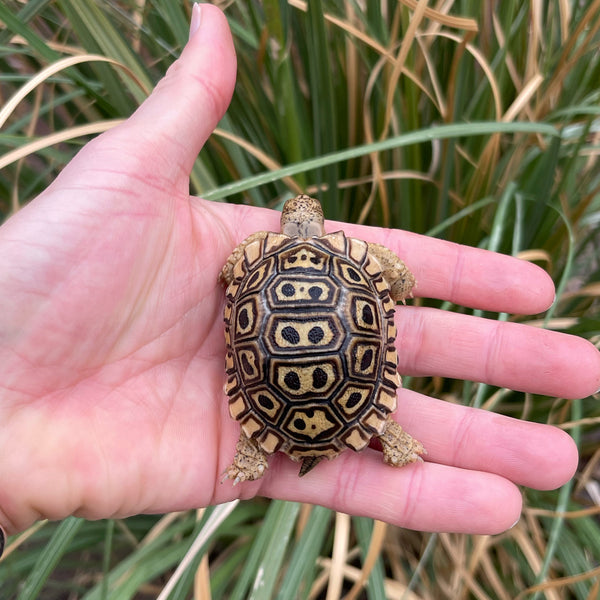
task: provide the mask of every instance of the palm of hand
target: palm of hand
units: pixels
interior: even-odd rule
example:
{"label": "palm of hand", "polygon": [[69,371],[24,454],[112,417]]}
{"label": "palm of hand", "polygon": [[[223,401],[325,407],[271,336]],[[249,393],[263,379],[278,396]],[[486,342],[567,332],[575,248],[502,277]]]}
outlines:
{"label": "palm of hand", "polygon": [[[290,460],[276,455],[264,480],[232,488],[230,484],[219,485],[220,475],[233,455],[239,428],[228,416],[224,393],[222,304],[223,291],[216,281],[219,270],[232,248],[251,231],[276,228],[276,217],[269,212],[249,209],[208,203],[188,196],[188,174],[195,154],[226,107],[233,80],[232,53],[226,27],[219,13],[205,5],[200,33],[188,44],[180,63],[130,121],[87,145],[47,191],[3,226],[0,241],[5,269],[1,274],[0,379],[3,383],[0,418],[7,425],[0,434],[0,522],[15,531],[41,516],[60,518],[69,514],[100,517],[193,507],[255,494],[309,501],[418,528],[494,532],[510,525],[520,510],[520,496],[512,481],[544,488],[559,485],[572,474],[577,456],[570,439],[557,430],[439,403],[403,389],[399,408],[408,431],[423,441],[433,462],[395,471],[368,456],[347,453],[299,481]],[[486,270],[508,268],[510,259],[456,252],[455,247],[413,236],[371,230],[371,239],[392,246],[402,243],[416,260],[423,247],[422,269],[435,268],[444,273],[418,291],[469,303],[478,296],[479,304],[493,310],[541,310],[552,297],[547,278],[528,266],[517,270],[507,299],[494,298],[494,290],[478,281],[460,286],[447,265],[486,263]],[[408,346],[401,373],[437,372],[523,387],[531,369],[504,364],[494,370],[481,357],[481,348],[459,349],[453,363],[440,367],[444,352],[438,349],[446,331],[453,330],[458,346],[488,339],[490,327],[471,320],[474,336],[462,328],[465,322],[410,307],[402,338]],[[521,354],[515,350],[515,364],[537,343],[546,344],[547,353],[537,361],[549,369],[566,360],[548,384],[531,383],[547,393],[583,395],[598,385],[600,367],[594,350],[579,339],[527,332],[507,328],[502,338],[525,346]],[[170,89],[188,70],[200,81],[194,103],[182,96],[174,108]],[[220,57],[230,68],[213,68],[202,48],[221,45]],[[529,304],[518,283],[527,280],[545,291]],[[588,379],[562,378],[584,361]],[[366,238],[366,228],[347,228],[349,234]],[[162,118],[161,106],[169,105],[175,115]],[[177,142],[185,134],[191,142],[185,149]],[[145,128],[154,122],[152,140]],[[445,253],[443,259],[428,256],[433,252]]]}
{"label": "palm of hand", "polygon": [[[188,201],[186,176],[173,181],[154,178],[159,167],[145,156],[128,158],[142,167],[134,172],[111,158],[99,164],[94,144],[84,149],[49,190],[7,224],[4,239],[10,240],[13,293],[5,298],[5,313],[13,329],[10,336],[4,335],[4,350],[10,353],[5,383],[12,391],[11,404],[3,404],[3,422],[10,422],[16,438],[40,440],[12,458],[35,469],[38,464],[55,483],[57,498],[63,495],[62,485],[76,492],[78,505],[105,501],[104,511],[136,512],[119,497],[132,478],[157,484],[147,486],[146,497],[133,500],[144,505],[169,504],[183,477],[193,481],[203,503],[212,502],[222,407],[223,363],[224,349],[221,314],[223,292],[217,284],[220,250],[225,247],[226,226],[218,229],[200,204]],[[37,478],[32,472],[24,481],[11,483],[11,494],[19,492],[14,486],[30,486]],[[173,456],[184,457],[173,471]],[[92,153],[97,159],[88,167]]]}

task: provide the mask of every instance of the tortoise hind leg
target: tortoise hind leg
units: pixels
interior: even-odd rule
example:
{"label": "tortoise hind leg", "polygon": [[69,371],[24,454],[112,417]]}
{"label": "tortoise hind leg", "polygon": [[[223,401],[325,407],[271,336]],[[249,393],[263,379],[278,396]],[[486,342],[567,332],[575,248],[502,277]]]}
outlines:
{"label": "tortoise hind leg", "polygon": [[226,479],[232,479],[235,486],[238,482],[251,481],[261,478],[268,468],[267,456],[256,440],[249,438],[241,430],[239,440],[236,446],[236,453],[232,464],[226,470],[221,481],[222,484]]}
{"label": "tortoise hind leg", "polygon": [[374,243],[368,243],[368,247],[369,253],[375,257],[381,265],[383,269],[383,276],[390,286],[390,295],[395,302],[400,302],[404,303],[406,299],[412,297],[412,290],[416,283],[414,276],[401,259],[394,253],[386,247],[382,245]]}
{"label": "tortoise hind leg", "polygon": [[420,455],[426,452],[422,444],[407,433],[389,416],[384,431],[379,437],[382,444],[384,461],[388,464],[395,467],[401,467],[421,459]]}

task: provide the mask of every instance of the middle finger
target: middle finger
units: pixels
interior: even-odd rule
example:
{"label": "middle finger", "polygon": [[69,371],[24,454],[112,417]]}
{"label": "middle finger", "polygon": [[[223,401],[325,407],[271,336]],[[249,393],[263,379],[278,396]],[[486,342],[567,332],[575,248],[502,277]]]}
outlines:
{"label": "middle finger", "polygon": [[402,306],[397,308],[395,320],[398,331],[396,345],[399,357],[399,372],[404,375],[423,376],[433,375],[484,382],[493,385],[533,393],[577,399],[595,393],[600,383],[600,355],[593,345],[583,338],[516,323],[504,322],[423,307]]}

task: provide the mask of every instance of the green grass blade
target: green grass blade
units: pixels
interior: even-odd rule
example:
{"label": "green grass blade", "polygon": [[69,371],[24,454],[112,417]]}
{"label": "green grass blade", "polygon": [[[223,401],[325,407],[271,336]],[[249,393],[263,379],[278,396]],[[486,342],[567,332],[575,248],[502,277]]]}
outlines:
{"label": "green grass blade", "polygon": [[[536,576],[535,584],[539,584],[546,580],[551,565],[561,544],[561,534],[565,524],[565,519],[561,515],[567,511],[574,484],[574,479],[572,479],[560,488],[555,509],[557,515],[552,521],[548,538],[548,542],[542,565]],[[572,406],[572,420],[576,422],[581,421],[582,417],[582,400],[574,400]],[[578,426],[573,433],[573,437],[579,446],[580,440],[580,428]],[[532,597],[532,600],[537,600],[540,596],[540,592],[536,592]]]}
{"label": "green grass blade", "polygon": [[113,550],[114,536],[114,532],[115,522],[113,518],[106,521],[106,532],[104,546],[102,566],[102,576],[100,592],[101,600],[108,600],[109,596],[108,581],[108,574],[110,570],[110,561]]}
{"label": "green grass blade", "polygon": [[[260,572],[261,568],[272,569],[272,565],[264,564],[264,557],[270,554],[274,548],[279,546],[278,541],[273,539],[278,537],[280,531],[288,531],[286,543],[296,518],[300,504],[281,501],[271,501],[263,523],[257,535],[229,600],[244,600],[254,594],[261,593],[266,584]],[[271,558],[277,562],[282,560],[282,556]],[[254,588],[250,589],[254,583]]]}
{"label": "green grass blade", "polygon": [[[11,13],[11,16],[20,23],[23,28],[27,28],[28,27],[27,23],[39,12],[47,5],[51,3],[52,0],[28,0],[18,12],[17,14]],[[12,35],[11,28],[4,28],[0,33],[0,46],[8,43]]]}
{"label": "green grass blade", "polygon": [[437,237],[444,231],[448,229],[452,225],[467,217],[471,216],[479,210],[496,202],[494,198],[490,197],[486,197],[469,205],[428,230],[425,234],[432,237]]}
{"label": "green grass blade", "polygon": [[187,41],[189,36],[189,20],[191,17],[191,2],[189,5],[189,17],[183,9],[185,3],[175,2],[171,0],[154,0],[153,3],[157,11],[169,28],[169,32],[176,41],[179,46],[183,47]]}
{"label": "green grass blade", "polygon": [[328,524],[331,520],[332,510],[319,506],[314,506],[300,538],[289,560],[289,567],[286,572],[277,596],[277,600],[286,600],[307,596],[313,582],[316,568],[316,560],[322,550],[323,542],[329,532]]}
{"label": "green grass blade", "polygon": [[553,126],[543,123],[517,122],[511,123],[489,122],[480,123],[442,125],[392,137],[382,141],[354,147],[297,163],[281,169],[251,177],[241,181],[225,185],[204,195],[205,199],[213,200],[222,199],[258,186],[329,165],[346,161],[376,152],[381,152],[414,144],[429,142],[433,139],[446,139],[454,137],[488,135],[495,133],[511,134],[516,133],[537,133],[551,137],[560,136],[559,132]]}
{"label": "green grass blade", "polygon": [[289,543],[290,539],[301,505],[293,502],[277,502],[275,520],[268,542],[265,547],[264,553],[259,564],[249,597],[252,600],[270,600],[273,596],[273,592]]}
{"label": "green grass blade", "polygon": [[[97,5],[83,0],[62,0],[61,4],[72,26],[88,51],[101,54],[117,60],[127,66],[134,73],[141,83],[144,89],[152,89],[152,82],[141,65],[139,58],[123,38],[121,34]],[[101,79],[109,97],[119,114],[128,114],[147,97],[138,86],[130,78],[122,77],[111,67],[101,64],[95,64],[91,66]]]}
{"label": "green grass blade", "polygon": [[0,5],[0,22],[2,22],[8,31],[23,37],[31,49],[38,53],[42,57],[49,62],[51,62],[60,58],[60,54],[49,47],[42,38],[38,35],[20,18],[16,15],[2,2]]}
{"label": "green grass blade", "polygon": [[69,517],[60,523],[51,539],[39,556],[31,572],[27,578],[21,591],[18,596],[18,600],[37,600],[49,576],[66,552],[68,552],[71,541],[83,524],[83,520],[75,517]]}
{"label": "green grass blade", "polygon": [[[299,162],[304,155],[306,149],[312,146],[306,138],[308,134],[302,126],[304,119],[300,116],[304,113],[303,106],[303,99],[298,88],[298,83],[289,49],[288,42],[292,35],[290,28],[290,9],[288,5],[277,0],[265,0],[264,5],[266,27],[273,39],[276,49],[269,60],[271,75],[274,87],[282,92],[274,98],[278,128],[285,140],[286,155],[289,162]],[[301,175],[300,182],[304,181],[305,176]]]}
{"label": "green grass blade", "polygon": [[138,546],[125,558],[119,561],[103,580],[91,589],[83,596],[82,600],[102,600],[104,591],[108,588],[108,597],[112,600],[131,599],[138,593],[141,586],[159,576],[163,576],[180,563],[189,547],[188,535],[194,522],[191,514],[175,524],[148,543]]}
{"label": "green grass blade", "polygon": [[[338,128],[336,115],[340,112],[341,107],[335,108],[332,71],[336,68],[327,60],[328,52],[328,34],[325,24],[323,3],[319,0],[312,0],[308,5],[308,34],[310,38],[307,48],[309,81],[312,90],[318,90],[318,93],[311,94],[313,122],[313,136],[314,150],[316,155],[328,154],[334,151]],[[327,184],[327,189],[322,195],[323,208],[326,214],[335,214],[339,211],[338,194],[338,175],[335,163],[328,163],[317,170],[316,184]]]}

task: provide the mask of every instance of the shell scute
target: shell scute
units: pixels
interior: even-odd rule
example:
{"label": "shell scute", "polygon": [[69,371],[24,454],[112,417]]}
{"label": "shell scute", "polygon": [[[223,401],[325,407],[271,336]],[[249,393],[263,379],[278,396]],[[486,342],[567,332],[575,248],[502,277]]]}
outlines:
{"label": "shell scute", "polygon": [[359,265],[362,265],[367,255],[368,251],[368,245],[365,241],[352,238],[346,238],[348,242],[348,255],[352,261]]}
{"label": "shell scute", "polygon": [[262,240],[256,240],[246,246],[244,250],[244,257],[246,264],[249,268],[262,258],[263,254],[263,244]]}
{"label": "shell scute", "polygon": [[295,276],[278,275],[273,279],[273,283],[269,288],[269,293],[266,298],[271,308],[294,309],[300,309],[304,307],[335,307],[339,300],[339,288],[328,277],[312,276],[308,279]]}
{"label": "shell scute", "polygon": [[369,294],[372,294],[372,288],[369,281],[361,270],[359,266],[352,262],[346,260],[342,260],[338,257],[335,257],[338,259],[334,261],[334,274],[341,284],[349,288],[356,288],[364,291]]}
{"label": "shell scute", "polygon": [[278,269],[280,273],[284,273],[289,272],[290,274],[302,272],[308,275],[319,273],[329,273],[331,256],[327,252],[323,251],[314,244],[308,241],[304,241],[303,243],[295,244],[288,250],[280,250],[278,257]]}
{"label": "shell scute", "polygon": [[369,403],[374,390],[375,385],[367,385],[353,382],[346,385],[341,391],[335,404],[335,408],[346,421],[352,421]]}
{"label": "shell scute", "polygon": [[354,378],[359,379],[365,379],[371,381],[377,377],[380,363],[380,359],[381,345],[372,340],[353,339],[348,347],[346,351],[346,362],[349,368],[349,374]]}
{"label": "shell scute", "polygon": [[368,446],[371,436],[365,433],[363,428],[355,425],[350,427],[339,436],[345,445],[355,451],[359,452]]}
{"label": "shell scute", "polygon": [[351,297],[349,314],[353,328],[357,331],[363,332],[367,335],[370,334],[379,337],[381,330],[381,318],[382,316],[380,308],[375,298],[356,294]]}
{"label": "shell scute", "polygon": [[288,236],[278,233],[269,232],[265,238],[263,244],[263,256],[268,257],[278,252],[282,246],[284,246],[290,239]]}
{"label": "shell scute", "polygon": [[321,358],[315,358],[308,360],[303,357],[297,359],[279,360],[271,361],[268,380],[268,385],[278,391],[280,395],[291,403],[311,399],[318,399],[327,398],[340,384],[342,377],[340,359],[336,356]]}
{"label": "shell scute", "polygon": [[264,312],[256,297],[248,297],[239,302],[231,313],[232,317],[230,321],[230,329],[233,324],[233,334],[236,340],[241,340],[247,337],[255,337],[259,330],[261,322],[261,318]]}
{"label": "shell scute", "polygon": [[[235,297],[240,298],[247,294],[255,292],[264,287],[273,275],[274,258],[270,257],[260,261],[254,268],[248,269],[242,260],[238,262],[245,267],[240,269],[240,288]],[[234,267],[234,277],[238,279],[237,271]]]}
{"label": "shell scute", "polygon": [[309,445],[321,442],[329,442],[335,438],[343,428],[344,423],[335,416],[327,407],[321,406],[310,405],[308,406],[294,407],[289,413],[283,424],[283,431],[293,440],[301,443],[303,442]]}
{"label": "shell scute", "polygon": [[333,233],[327,234],[318,238],[321,245],[325,247],[330,251],[335,254],[340,255],[345,255],[346,253],[348,239],[342,231],[334,232]]}
{"label": "shell scute", "polygon": [[345,335],[343,326],[336,314],[322,314],[314,317],[281,315],[273,314],[266,320],[264,339],[266,347],[273,355],[306,354],[314,354],[339,350],[344,341]]}
{"label": "shell scute", "polygon": [[271,429],[265,429],[257,438],[257,439],[261,446],[267,453],[271,454],[281,449],[285,442],[284,436],[277,432]]}
{"label": "shell scute", "polygon": [[261,380],[264,376],[264,362],[263,357],[254,344],[248,344],[236,348],[235,355],[237,367],[236,371],[241,380],[243,387],[247,387]]}
{"label": "shell scute", "polygon": [[363,264],[363,268],[367,275],[373,278],[377,277],[381,274],[383,270],[380,264],[374,257],[368,255],[365,261]]}
{"label": "shell scute", "polygon": [[274,426],[278,424],[285,408],[283,402],[269,390],[259,386],[257,389],[249,393],[253,410],[263,416],[268,423]]}
{"label": "shell scute", "polygon": [[250,410],[250,407],[246,401],[244,396],[239,392],[235,395],[230,397],[229,404],[229,410],[230,414],[234,419],[238,420]]}
{"label": "shell scute", "polygon": [[264,430],[265,426],[264,422],[253,413],[249,411],[240,421],[242,428],[247,436],[247,437],[252,438],[256,436],[260,432]]}

